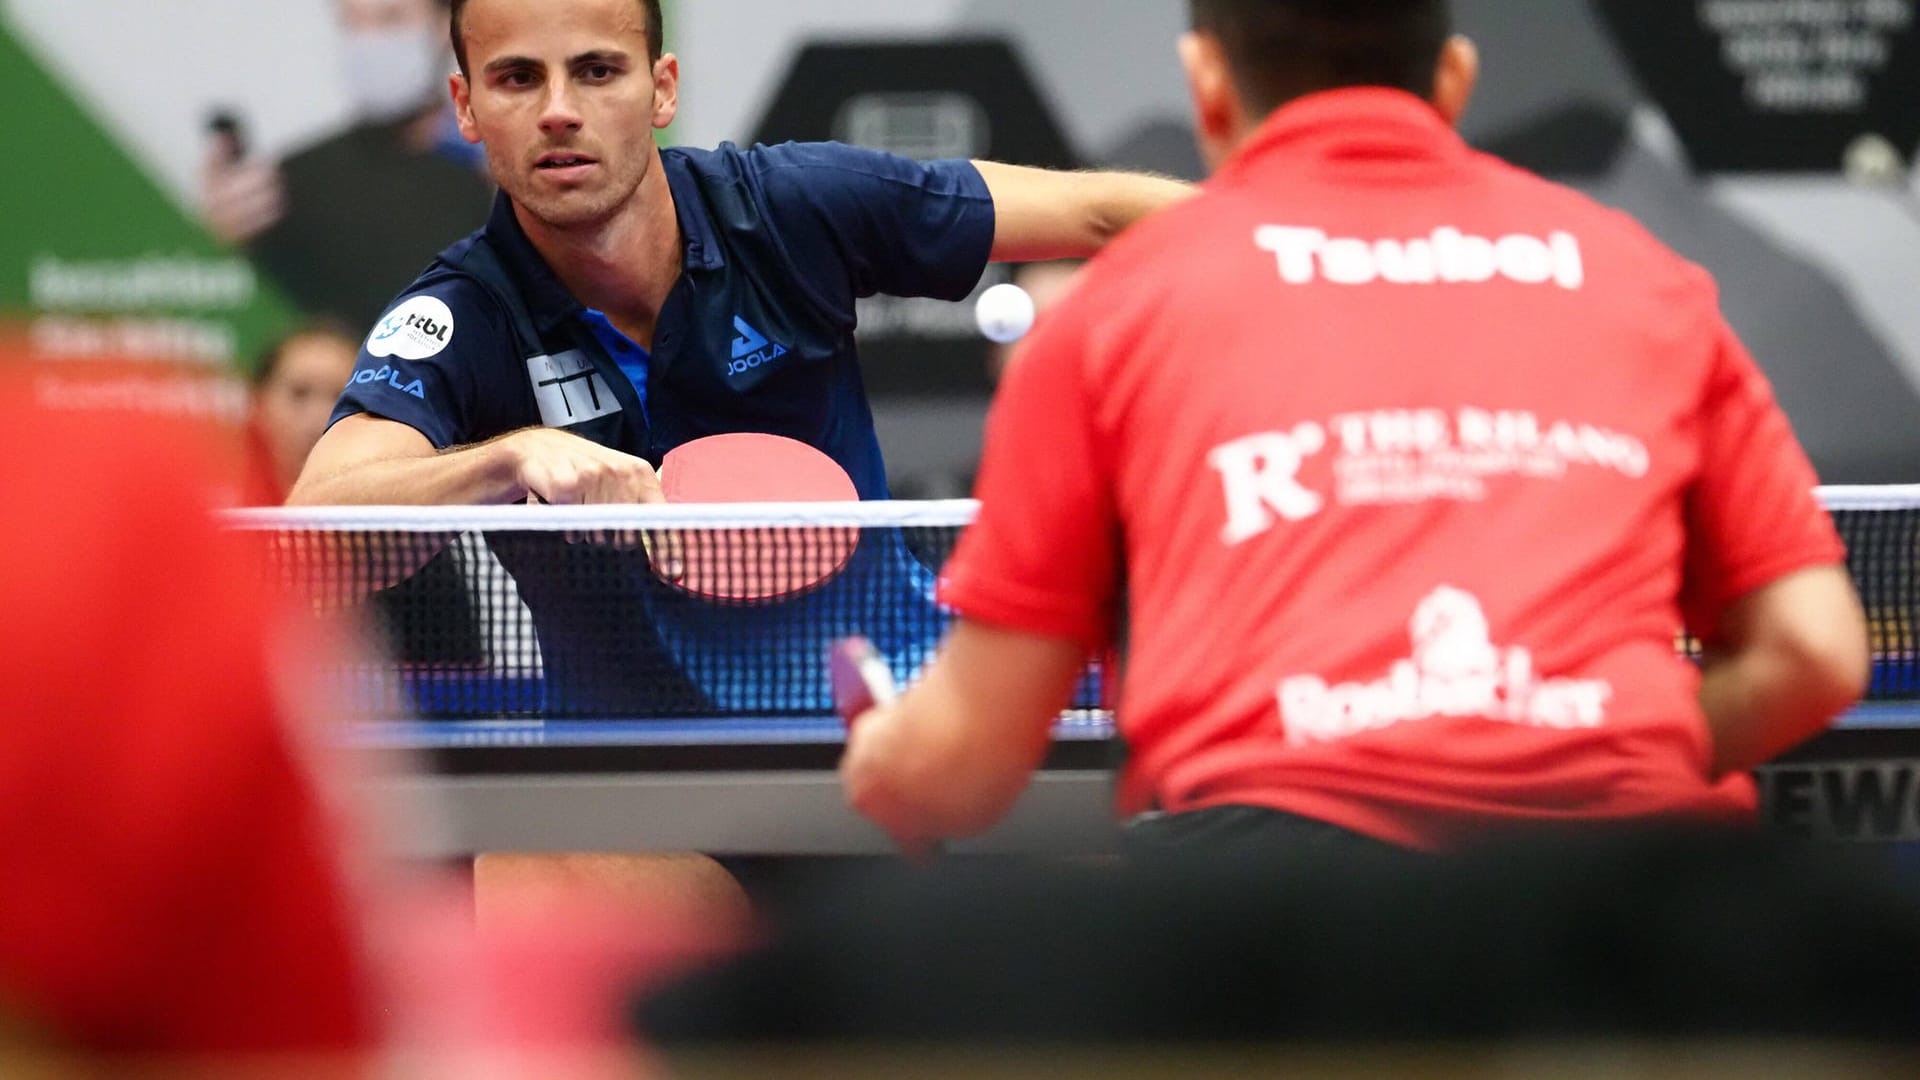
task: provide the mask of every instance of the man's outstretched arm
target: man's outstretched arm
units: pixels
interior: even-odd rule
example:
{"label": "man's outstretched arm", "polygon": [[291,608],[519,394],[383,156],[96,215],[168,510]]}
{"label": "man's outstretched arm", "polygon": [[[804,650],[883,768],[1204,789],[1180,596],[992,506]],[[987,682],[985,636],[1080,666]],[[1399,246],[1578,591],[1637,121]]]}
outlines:
{"label": "man's outstretched arm", "polygon": [[1196,187],[1181,181],[1140,173],[1053,171],[977,160],[974,164],[986,184],[994,204],[995,234],[990,257],[992,261],[1033,261],[1091,256],[1135,222],[1197,193]]}
{"label": "man's outstretched arm", "polygon": [[1009,811],[1046,755],[1054,722],[1070,701],[1075,682],[1086,661],[1086,648],[1074,642],[1003,629],[961,619],[922,680],[893,704],[869,712],[854,722],[840,771],[849,804],[908,848],[986,831]]}

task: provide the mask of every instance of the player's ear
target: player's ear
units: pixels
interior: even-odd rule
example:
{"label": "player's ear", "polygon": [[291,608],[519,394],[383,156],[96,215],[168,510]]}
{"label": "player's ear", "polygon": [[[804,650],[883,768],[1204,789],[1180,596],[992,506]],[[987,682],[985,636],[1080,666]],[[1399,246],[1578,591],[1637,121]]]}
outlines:
{"label": "player's ear", "polygon": [[472,111],[470,82],[464,74],[454,73],[449,78],[449,86],[452,99],[454,103],[459,130],[463,138],[471,144],[477,144],[483,141]]}
{"label": "player's ear", "polygon": [[670,125],[677,114],[678,100],[679,71],[677,57],[669,52],[654,63],[652,71],[654,86],[654,103],[652,125],[655,129],[663,129]]}
{"label": "player's ear", "polygon": [[1432,101],[1435,107],[1450,125],[1457,125],[1466,113],[1477,85],[1480,71],[1480,62],[1477,47],[1469,38],[1455,34],[1444,46],[1436,69],[1435,86]]}
{"label": "player's ear", "polygon": [[1178,51],[1186,77],[1194,115],[1196,136],[1202,157],[1212,171],[1231,151],[1238,138],[1243,110],[1224,48],[1215,36],[1199,31],[1188,31],[1179,39]]}

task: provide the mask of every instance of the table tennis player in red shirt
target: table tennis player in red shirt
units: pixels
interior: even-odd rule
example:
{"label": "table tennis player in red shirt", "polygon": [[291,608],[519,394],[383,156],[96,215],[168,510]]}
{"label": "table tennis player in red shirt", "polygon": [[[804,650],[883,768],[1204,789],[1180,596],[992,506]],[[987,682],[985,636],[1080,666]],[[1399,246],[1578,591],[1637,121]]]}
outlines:
{"label": "table tennis player in red shirt", "polygon": [[[1662,819],[1731,823],[1752,818],[1756,793],[1746,771],[1819,731],[1862,693],[1869,665],[1864,622],[1834,529],[1812,493],[1816,478],[1761,374],[1719,315],[1713,282],[1621,215],[1468,148],[1453,130],[1476,81],[1476,52],[1452,32],[1445,0],[1192,0],[1193,28],[1180,45],[1204,151],[1217,170],[1204,195],[1142,224],[1099,257],[1026,345],[993,407],[978,490],[983,509],[947,569],[942,595],[964,616],[920,685],[855,722],[841,771],[851,804],[909,846],[982,831],[1008,811],[1042,757],[1083,658],[1113,642],[1126,595],[1129,659],[1117,715],[1129,752],[1117,808],[1167,835],[1326,833],[1413,849],[1443,849],[1500,825]],[[1683,624],[1707,643],[1699,668],[1674,649]]]}
{"label": "table tennis player in red shirt", "polygon": [[200,453],[183,420],[37,407],[25,378],[0,371],[0,551],[0,718],[0,1033],[0,1057],[24,1053],[125,1054],[169,1060],[235,1055],[351,1056],[375,1045],[378,1007],[331,820],[298,750],[290,712],[297,697],[277,662],[302,655],[233,537],[215,529],[213,455]]}

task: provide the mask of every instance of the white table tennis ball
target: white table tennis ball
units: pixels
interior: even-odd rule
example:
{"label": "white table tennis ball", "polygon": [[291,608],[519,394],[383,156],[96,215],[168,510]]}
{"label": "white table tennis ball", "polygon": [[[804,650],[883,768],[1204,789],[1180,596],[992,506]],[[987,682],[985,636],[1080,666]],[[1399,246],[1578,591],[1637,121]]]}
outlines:
{"label": "white table tennis ball", "polygon": [[979,297],[975,312],[977,325],[984,336],[993,342],[1007,344],[1017,341],[1027,333],[1033,324],[1036,314],[1035,302],[1023,288],[1010,283],[1004,283],[990,287]]}

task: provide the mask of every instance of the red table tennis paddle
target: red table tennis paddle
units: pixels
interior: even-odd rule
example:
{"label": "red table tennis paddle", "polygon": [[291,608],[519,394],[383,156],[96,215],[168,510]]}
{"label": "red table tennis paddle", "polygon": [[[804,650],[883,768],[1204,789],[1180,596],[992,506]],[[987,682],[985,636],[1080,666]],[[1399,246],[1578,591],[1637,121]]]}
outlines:
{"label": "red table tennis paddle", "polygon": [[[813,589],[834,578],[845,566],[860,541],[858,528],[793,525],[702,530],[664,530],[647,537],[659,576],[684,592],[705,598],[755,601],[787,598]],[[845,470],[819,449],[793,439],[766,434],[736,433],[706,437],[685,444],[666,454],[659,473],[668,503],[689,504],[776,502],[857,502],[859,493]]]}
{"label": "red table tennis paddle", "polygon": [[890,668],[876,648],[864,637],[850,637],[833,644],[829,657],[829,675],[834,708],[850,731],[859,717],[872,709],[891,702],[896,696],[896,685]]}

